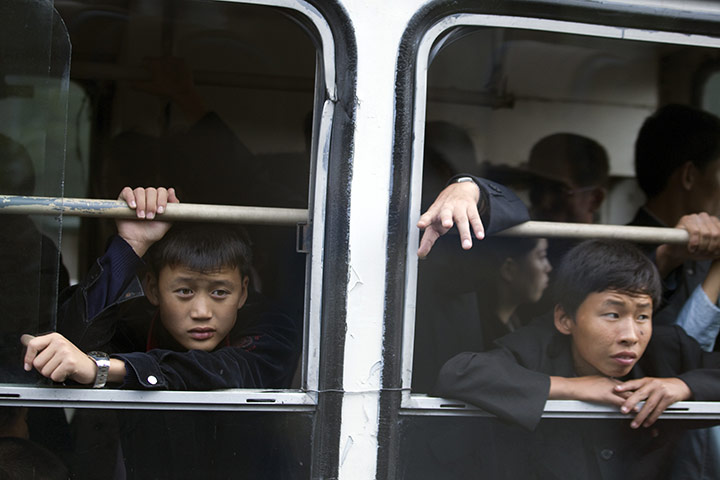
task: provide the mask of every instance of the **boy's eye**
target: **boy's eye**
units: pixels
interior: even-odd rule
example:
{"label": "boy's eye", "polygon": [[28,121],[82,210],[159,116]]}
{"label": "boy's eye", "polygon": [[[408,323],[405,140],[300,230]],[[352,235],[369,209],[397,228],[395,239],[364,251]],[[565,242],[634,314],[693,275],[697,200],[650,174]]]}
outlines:
{"label": "boy's eye", "polygon": [[192,295],[193,291],[191,289],[187,288],[180,288],[175,290],[175,293],[181,296],[188,296]]}
{"label": "boy's eye", "polygon": [[619,314],[614,312],[605,312],[607,313],[603,313],[602,316],[614,319],[618,319],[619,318]]}
{"label": "boy's eye", "polygon": [[640,322],[649,321],[651,318],[651,316],[647,314],[641,314],[637,316],[637,321],[642,321]]}
{"label": "boy's eye", "polygon": [[214,290],[212,293],[213,296],[218,297],[224,297],[230,294],[230,292],[225,290]]}

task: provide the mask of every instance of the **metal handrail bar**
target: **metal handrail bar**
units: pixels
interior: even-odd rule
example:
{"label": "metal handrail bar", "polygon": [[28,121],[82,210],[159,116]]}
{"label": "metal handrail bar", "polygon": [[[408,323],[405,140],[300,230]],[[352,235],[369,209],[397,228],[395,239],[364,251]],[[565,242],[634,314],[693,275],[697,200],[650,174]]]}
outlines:
{"label": "metal handrail bar", "polygon": [[502,236],[564,238],[587,239],[619,239],[641,243],[651,243],[686,244],[690,238],[686,230],[678,228],[644,227],[637,226],[549,222],[529,221],[513,227],[496,234]]}
{"label": "metal handrail bar", "polygon": [[[303,209],[217,205],[181,203],[177,204],[168,204],[166,211],[161,218],[168,221],[229,222],[262,225],[289,226],[308,222],[308,209]],[[53,215],[61,214],[71,216],[118,218],[136,219],[135,211],[127,206],[124,201],[75,198],[66,198],[0,195],[0,214]]]}
{"label": "metal handrail bar", "polygon": [[[642,243],[660,243],[683,244],[688,242],[688,234],[684,229],[650,227],[529,221],[498,233],[502,236],[521,236],[586,239],[593,238],[621,239]],[[179,203],[181,204],[169,204],[162,218],[171,221],[232,222],[263,225],[293,225],[308,221],[308,209],[300,209]],[[71,216],[118,218],[135,218],[135,212],[122,201],[89,199],[0,195],[0,214],[54,215],[61,214]]]}

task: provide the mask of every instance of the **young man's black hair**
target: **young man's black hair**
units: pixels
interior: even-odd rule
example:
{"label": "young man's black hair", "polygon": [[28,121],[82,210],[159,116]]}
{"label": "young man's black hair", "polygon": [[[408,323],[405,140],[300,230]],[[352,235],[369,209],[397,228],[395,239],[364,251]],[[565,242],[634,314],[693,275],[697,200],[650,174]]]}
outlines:
{"label": "young man's black hair", "polygon": [[720,118],[696,108],[684,105],[670,104],[659,109],[651,116],[646,119],[638,135],[635,147],[635,169],[638,183],[649,199],[662,192],[673,172],[687,162],[692,162],[700,171],[712,161],[720,157]]}
{"label": "young man's black hair", "polygon": [[661,282],[656,268],[650,259],[637,248],[626,242],[614,240],[590,240],[582,243],[573,248],[564,258],[556,274],[555,293],[556,301],[569,315],[574,315],[580,305],[590,294],[610,290],[633,295],[649,295],[655,307],[659,306],[661,295]]}

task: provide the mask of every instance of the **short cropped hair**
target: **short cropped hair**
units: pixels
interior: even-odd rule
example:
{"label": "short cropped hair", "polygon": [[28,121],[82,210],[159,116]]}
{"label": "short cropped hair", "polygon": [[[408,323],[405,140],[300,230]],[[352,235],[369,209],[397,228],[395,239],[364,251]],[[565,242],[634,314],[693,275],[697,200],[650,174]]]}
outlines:
{"label": "short cropped hair", "polygon": [[635,170],[638,183],[648,198],[653,198],[664,190],[672,173],[690,160],[701,171],[712,161],[720,158],[720,118],[707,112],[686,105],[670,104],[661,108],[645,120],[638,135],[635,146]]}
{"label": "short cropped hair", "polygon": [[556,274],[555,289],[556,301],[572,319],[580,306],[590,294],[611,290],[630,295],[647,295],[651,297],[654,310],[659,307],[662,292],[660,276],[652,261],[635,246],[627,242],[614,240],[589,240],[581,243],[569,251],[564,257]]}
{"label": "short cropped hair", "polygon": [[175,223],[161,240],[153,244],[146,254],[145,259],[151,272],[157,276],[162,268],[166,266],[174,267],[182,266],[190,270],[204,273],[215,272],[225,268],[237,268],[243,277],[249,276],[252,263],[252,252],[249,239],[244,229],[236,225],[207,223],[197,224],[191,224]]}

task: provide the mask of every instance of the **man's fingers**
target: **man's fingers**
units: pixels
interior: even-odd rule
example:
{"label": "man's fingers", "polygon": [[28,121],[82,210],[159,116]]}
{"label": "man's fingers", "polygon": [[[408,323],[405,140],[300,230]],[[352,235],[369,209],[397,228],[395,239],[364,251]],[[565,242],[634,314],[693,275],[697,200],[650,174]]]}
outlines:
{"label": "man's fingers", "polygon": [[468,215],[468,219],[474,233],[477,239],[481,240],[485,237],[484,227],[476,206],[473,206],[473,208],[469,209]]}
{"label": "man's fingers", "polygon": [[472,246],[472,239],[470,231],[470,226],[467,217],[460,215],[455,218],[455,224],[457,228],[460,238],[461,243],[461,247],[465,250],[469,250]]}
{"label": "man's fingers", "polygon": [[418,257],[422,258],[426,257],[431,250],[435,242],[440,235],[434,228],[427,228],[424,232],[421,238],[420,245],[418,251]]}

